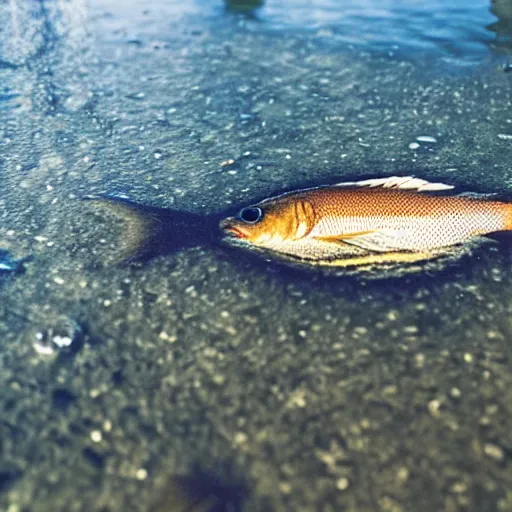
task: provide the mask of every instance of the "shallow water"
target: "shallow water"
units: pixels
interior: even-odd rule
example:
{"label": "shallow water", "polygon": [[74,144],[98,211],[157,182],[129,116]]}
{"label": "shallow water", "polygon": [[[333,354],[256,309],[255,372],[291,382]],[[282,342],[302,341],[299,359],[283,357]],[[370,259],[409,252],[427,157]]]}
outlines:
{"label": "shallow water", "polygon": [[[186,493],[205,493],[204,507],[189,510],[398,511],[511,510],[512,306],[510,239],[503,238],[443,269],[429,269],[397,279],[336,278],[291,269],[216,245],[189,248],[134,267],[113,264],[127,234],[121,219],[79,199],[86,194],[123,192],[141,203],[204,214],[240,207],[270,194],[302,186],[384,174],[414,175],[456,184],[463,190],[507,193],[512,187],[512,96],[510,4],[483,2],[330,1],[272,2],[244,12],[215,1],[150,2],[80,1],[32,3],[13,0],[0,4],[1,145],[0,249],[7,268],[0,273],[0,433],[0,511],[186,510]],[[28,257],[22,273],[14,263]]]}

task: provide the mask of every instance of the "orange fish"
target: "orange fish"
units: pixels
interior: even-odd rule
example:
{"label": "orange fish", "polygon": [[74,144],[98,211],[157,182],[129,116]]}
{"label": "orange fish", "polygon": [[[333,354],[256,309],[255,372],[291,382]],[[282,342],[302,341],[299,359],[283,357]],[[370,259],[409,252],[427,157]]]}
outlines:
{"label": "orange fish", "polygon": [[446,255],[457,255],[461,249],[482,241],[482,236],[495,232],[512,230],[512,204],[491,200],[487,197],[468,194],[454,195],[445,194],[454,187],[440,183],[431,183],[417,177],[389,177],[300,190],[283,194],[244,208],[234,217],[229,217],[221,221],[220,226],[226,241],[237,246],[255,249],[301,263],[341,267],[373,267],[382,264],[394,264],[418,262]]}

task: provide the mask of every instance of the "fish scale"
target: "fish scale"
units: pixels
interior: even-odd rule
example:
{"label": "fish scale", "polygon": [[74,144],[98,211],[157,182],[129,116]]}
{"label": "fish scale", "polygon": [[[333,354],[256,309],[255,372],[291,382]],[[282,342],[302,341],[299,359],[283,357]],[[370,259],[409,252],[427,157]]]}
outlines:
{"label": "fish scale", "polygon": [[462,242],[469,237],[502,230],[506,228],[509,209],[503,207],[504,203],[452,196],[430,196],[411,192],[380,189],[344,189],[338,190],[320,189],[309,194],[307,199],[312,206],[319,220],[309,235],[323,237],[383,230],[391,230],[396,241],[392,249],[417,250],[437,248]]}

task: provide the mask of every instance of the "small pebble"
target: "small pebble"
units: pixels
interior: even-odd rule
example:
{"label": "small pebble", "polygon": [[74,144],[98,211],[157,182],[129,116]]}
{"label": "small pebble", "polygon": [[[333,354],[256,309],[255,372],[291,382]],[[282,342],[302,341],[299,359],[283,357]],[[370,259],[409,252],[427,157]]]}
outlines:
{"label": "small pebble", "polygon": [[37,354],[44,356],[49,356],[54,354],[54,350],[52,346],[48,344],[43,340],[41,339],[33,343],[33,347]]}
{"label": "small pebble", "polygon": [[419,136],[415,139],[419,142],[432,143],[436,143],[437,141],[438,140],[431,136]]}
{"label": "small pebble", "polygon": [[418,368],[422,368],[424,366],[425,360],[425,355],[421,353],[419,353],[415,355],[415,363]]}
{"label": "small pebble", "polygon": [[61,348],[68,347],[72,344],[73,340],[70,336],[65,336],[55,335],[52,339],[53,343],[58,347]]}
{"label": "small pebble", "polygon": [[409,144],[409,149],[414,150],[418,149],[421,146],[418,143],[414,142],[413,142]]}
{"label": "small pebble", "polygon": [[473,361],[473,356],[469,353],[465,353],[463,357],[464,357],[464,361],[467,363],[472,363]]}
{"label": "small pebble", "polygon": [[247,435],[245,433],[241,432],[237,432],[234,436],[234,443],[237,445],[241,445],[246,443],[248,439]]}
{"label": "small pebble", "polygon": [[146,479],[148,475],[148,471],[144,468],[140,468],[136,471],[136,475],[135,475],[137,480],[141,481]]}
{"label": "small pebble", "polygon": [[454,398],[460,398],[461,396],[461,392],[459,388],[453,387],[450,391],[450,395]]}
{"label": "small pebble", "polygon": [[397,475],[397,477],[399,481],[404,482],[408,480],[409,476],[409,472],[408,468],[404,467],[402,467],[398,470]]}
{"label": "small pebble", "polygon": [[102,434],[100,430],[94,430],[90,433],[90,437],[93,442],[98,443],[102,441]]}
{"label": "small pebble", "polygon": [[438,417],[440,414],[439,410],[440,410],[441,403],[439,400],[435,399],[436,400],[432,400],[428,403],[428,407],[430,414],[434,417]]}
{"label": "small pebble", "polygon": [[226,378],[224,375],[220,374],[214,374],[212,378],[213,383],[220,386],[224,384],[226,380]]}
{"label": "small pebble", "polygon": [[496,461],[502,461],[504,458],[504,453],[502,449],[498,446],[494,444],[489,443],[485,443],[483,448],[486,455]]}
{"label": "small pebble", "polygon": [[343,477],[342,477],[338,479],[336,483],[336,487],[340,490],[344,491],[345,490],[349,487],[349,481],[347,478]]}
{"label": "small pebble", "polygon": [[398,312],[395,310],[390,310],[387,315],[387,319],[390,321],[396,321],[398,317]]}
{"label": "small pebble", "polygon": [[463,482],[455,482],[452,486],[451,488],[453,492],[457,494],[461,494],[465,493],[468,489],[467,484]]}
{"label": "small pebble", "polygon": [[292,486],[287,482],[281,482],[279,485],[280,492],[287,495],[291,493],[292,491]]}

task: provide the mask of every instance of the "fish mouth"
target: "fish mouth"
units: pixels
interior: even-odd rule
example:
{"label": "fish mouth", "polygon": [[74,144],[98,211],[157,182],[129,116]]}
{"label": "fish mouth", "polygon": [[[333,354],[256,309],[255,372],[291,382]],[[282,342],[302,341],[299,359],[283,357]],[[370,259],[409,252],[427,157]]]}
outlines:
{"label": "fish mouth", "polygon": [[234,223],[234,218],[228,218],[220,221],[220,228],[229,238],[233,238],[245,240],[249,238],[248,234],[236,225]]}
{"label": "fish mouth", "polygon": [[225,229],[225,231],[228,235],[241,239],[247,239],[248,237],[244,232],[239,229],[235,227],[230,227]]}

